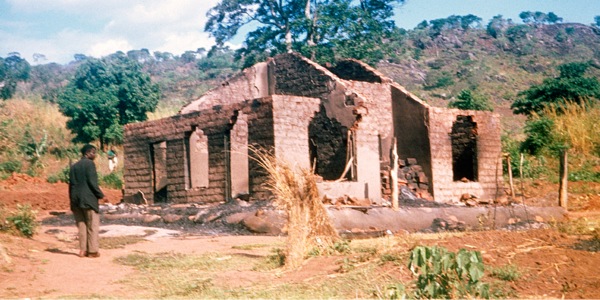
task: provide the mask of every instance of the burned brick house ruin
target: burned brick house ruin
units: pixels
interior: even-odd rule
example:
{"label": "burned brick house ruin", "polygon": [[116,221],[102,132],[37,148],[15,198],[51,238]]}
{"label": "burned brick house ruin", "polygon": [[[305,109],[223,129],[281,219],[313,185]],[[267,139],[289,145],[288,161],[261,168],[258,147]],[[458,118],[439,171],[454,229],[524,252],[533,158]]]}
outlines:
{"label": "burned brick house ruin", "polygon": [[266,196],[263,184],[266,175],[249,155],[249,146],[271,149],[276,157],[298,167],[313,170],[324,179],[318,184],[321,193],[330,197],[346,196],[369,200],[373,204],[378,204],[390,194],[389,174],[392,146],[395,141],[400,161],[399,182],[440,202],[454,201],[467,192],[481,198],[493,199],[502,183],[500,131],[499,117],[494,113],[432,107],[367,65],[355,60],[346,60],[329,69],[299,55],[291,53],[279,55],[245,70],[181,109],[179,114],[168,118],[125,125],[124,166],[125,197],[142,191],[150,201],[176,203],[205,203],[225,201],[240,194],[249,194],[258,198]]}

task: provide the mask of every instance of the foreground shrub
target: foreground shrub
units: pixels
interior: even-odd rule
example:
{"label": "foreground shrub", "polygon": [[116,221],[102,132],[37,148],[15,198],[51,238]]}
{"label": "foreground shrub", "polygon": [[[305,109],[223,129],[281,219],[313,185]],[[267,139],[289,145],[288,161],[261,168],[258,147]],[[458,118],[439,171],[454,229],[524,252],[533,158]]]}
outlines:
{"label": "foreground shrub", "polygon": [[411,251],[408,267],[418,278],[416,282],[416,296],[426,298],[467,298],[476,297],[489,298],[489,285],[481,282],[484,272],[484,265],[480,252],[461,249],[456,253],[450,252],[446,249],[442,247],[434,247],[418,246]]}
{"label": "foreground shrub", "polygon": [[29,238],[33,236],[39,224],[36,220],[36,211],[32,210],[31,205],[25,204],[27,205],[17,205],[17,211],[12,213],[8,213],[4,210],[0,215],[0,219],[3,223],[1,229],[4,231],[13,232],[17,232],[24,236]]}
{"label": "foreground shrub", "polygon": [[268,179],[265,187],[276,196],[275,204],[286,212],[288,234],[286,246],[285,266],[292,269],[300,267],[309,250],[315,248],[332,248],[340,239],[339,235],[331,222],[323,205],[317,188],[315,174],[307,170],[298,170],[293,168],[287,163],[278,159],[271,153],[258,149],[252,149],[255,161],[268,173]]}

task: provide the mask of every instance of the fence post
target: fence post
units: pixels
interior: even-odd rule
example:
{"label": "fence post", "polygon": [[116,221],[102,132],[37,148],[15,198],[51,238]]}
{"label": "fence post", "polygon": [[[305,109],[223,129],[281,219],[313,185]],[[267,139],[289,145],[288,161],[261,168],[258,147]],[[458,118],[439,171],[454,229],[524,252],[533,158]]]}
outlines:
{"label": "fence post", "polygon": [[399,202],[398,195],[399,191],[398,186],[398,159],[396,139],[395,137],[393,140],[393,145],[391,158],[392,162],[390,177],[390,181],[392,194],[391,197],[392,207],[395,211],[399,209]]}
{"label": "fence post", "polygon": [[567,189],[568,181],[568,160],[567,149],[562,149],[560,152],[560,166],[559,175],[560,179],[559,188],[559,206],[567,209],[568,205],[568,193]]}
{"label": "fence post", "polygon": [[515,197],[515,192],[513,178],[510,154],[507,153],[505,154],[507,163],[507,167],[509,178],[510,191],[512,199],[516,198]]}

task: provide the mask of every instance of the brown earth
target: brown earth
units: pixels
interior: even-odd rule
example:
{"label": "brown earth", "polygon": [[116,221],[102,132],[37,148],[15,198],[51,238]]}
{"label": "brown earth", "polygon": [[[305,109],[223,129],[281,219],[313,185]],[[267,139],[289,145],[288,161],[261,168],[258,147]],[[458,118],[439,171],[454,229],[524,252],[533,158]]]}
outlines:
{"label": "brown earth", "polygon": [[[235,245],[284,243],[285,238],[270,236],[196,236],[162,237],[116,249],[102,249],[100,258],[78,258],[74,226],[45,226],[31,239],[0,233],[0,298],[24,298],[99,297],[134,298],[147,297],[147,291],[133,289],[120,281],[137,272],[134,268],[115,263],[115,258],[137,251],[152,253],[172,252],[177,253],[232,253],[241,251]],[[511,263],[524,273],[518,280],[508,283],[520,298],[600,298],[600,252],[600,239],[589,236],[568,234],[552,228],[526,231],[495,231],[471,232],[448,235],[428,235],[414,234],[400,237],[413,245],[441,245],[453,251],[463,248],[481,251],[486,267],[504,266]],[[9,210],[20,204],[28,203],[39,212],[39,218],[49,217],[49,211],[68,211],[67,185],[62,183],[52,184],[22,175],[15,175],[0,183],[0,205]],[[234,282],[242,287],[262,282],[295,283],[330,278],[340,271],[339,262],[345,258],[352,259],[352,253],[345,256],[323,256],[310,259],[299,271],[289,272],[283,277],[274,272],[230,271],[221,273],[214,282]],[[569,202],[572,206],[571,219],[598,220],[600,213],[600,184],[572,183],[569,188],[581,192],[569,194]],[[553,194],[557,189],[556,185],[538,182],[528,184],[525,197],[520,198],[528,205],[537,204],[556,205]],[[380,271],[406,283],[414,279],[404,265],[383,264]],[[105,190],[107,201],[115,204],[122,198],[119,190]],[[248,255],[265,255],[265,249],[247,250]],[[373,297],[366,293],[363,297]]]}

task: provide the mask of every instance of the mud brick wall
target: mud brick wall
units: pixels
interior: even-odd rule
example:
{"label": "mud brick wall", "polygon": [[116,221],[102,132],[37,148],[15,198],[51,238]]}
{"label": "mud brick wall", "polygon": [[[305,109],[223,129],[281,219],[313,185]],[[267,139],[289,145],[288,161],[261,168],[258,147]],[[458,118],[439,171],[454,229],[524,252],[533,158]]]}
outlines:
{"label": "mud brick wall", "polygon": [[390,160],[391,146],[393,135],[392,102],[391,89],[389,83],[372,83],[357,81],[350,81],[346,84],[353,90],[364,96],[365,102],[360,105],[367,109],[366,113],[362,118],[360,126],[361,130],[365,130],[373,135],[377,135],[381,142],[381,155],[380,160],[389,165]]}
{"label": "mud brick wall", "polygon": [[[463,193],[473,194],[482,199],[492,200],[496,198],[496,193],[503,190],[502,186],[503,182],[501,160],[501,147],[500,134],[501,128],[499,116],[490,112],[437,108],[430,108],[429,120],[432,170],[435,179],[433,190],[435,200],[443,202],[458,201]],[[453,124],[457,121],[457,116],[470,116],[477,127],[477,168],[476,181],[455,181],[453,177],[451,132]]]}
{"label": "mud brick wall", "polygon": [[270,86],[268,72],[268,63],[263,62],[246,69],[237,75],[224,82],[219,86],[208,91],[197,100],[183,107],[180,112],[182,114],[209,109],[215,106],[224,106],[233,104],[248,100],[256,99],[265,97],[270,94]]}
{"label": "mud brick wall", "polygon": [[308,130],[310,122],[319,109],[320,103],[320,99],[302,97],[272,95],[273,103],[273,121],[275,141],[275,153],[278,158],[288,162],[291,166],[295,166],[310,171],[311,165],[309,154],[309,134]]}
{"label": "mud brick wall", "polygon": [[[273,149],[275,145],[274,127],[273,120],[273,109],[272,100],[269,96],[265,98],[257,99],[250,102],[242,111],[247,116],[248,128],[248,145],[258,148],[265,149]],[[249,183],[250,193],[254,195],[259,199],[265,199],[271,194],[263,187],[267,179],[267,175],[262,168],[258,164],[255,159],[249,159],[248,163],[249,167]],[[251,151],[248,155],[253,155]]]}
{"label": "mud brick wall", "polygon": [[240,194],[244,194],[249,193],[249,177],[248,154],[248,117],[242,112],[238,112],[238,114],[235,118],[235,122],[230,132],[230,144],[231,178],[231,195],[234,197]]}
{"label": "mud brick wall", "polygon": [[[154,190],[152,176],[152,161],[151,144],[166,141],[167,151],[168,201],[174,203],[192,202],[205,203],[224,201],[227,190],[227,165],[225,151],[225,138],[231,128],[231,123],[236,111],[242,111],[247,117],[248,127],[248,143],[266,147],[273,147],[272,103],[270,98],[257,99],[228,106],[221,106],[205,111],[176,116],[148,122],[129,124],[125,127],[124,160],[124,176],[125,186],[124,191],[126,196],[142,191],[149,200],[154,198]],[[195,127],[201,128],[208,139],[209,155],[209,186],[205,188],[198,188],[190,189],[188,184],[189,178],[187,162],[187,138]],[[258,184],[265,181],[259,175],[250,182],[250,189],[253,190],[253,182]]]}
{"label": "mud brick wall", "polygon": [[[427,178],[434,178],[432,173],[430,140],[428,124],[429,118],[429,106],[416,99],[409,93],[404,90],[400,87],[394,85],[391,87],[392,93],[392,110],[394,125],[393,123],[394,134],[397,140],[397,149],[399,157],[403,159],[411,158],[415,158],[421,167]],[[436,182],[430,182],[429,187],[429,192],[433,193],[433,187]]]}
{"label": "mud brick wall", "polygon": [[335,87],[335,80],[332,78],[333,74],[323,67],[308,60],[296,54],[291,53],[276,57],[273,66],[273,72],[275,80],[273,94],[294,95],[324,99],[328,99],[331,92]]}
{"label": "mud brick wall", "polygon": [[[379,142],[379,135],[385,136],[390,129],[385,128],[385,123],[391,124],[391,118],[389,101],[390,97],[389,86],[385,84],[371,84],[364,82],[342,80],[325,68],[296,54],[287,54],[276,57],[273,73],[275,79],[274,89],[275,93],[288,95],[293,94],[320,99],[328,117],[339,122],[348,129],[356,128],[356,148],[357,179],[361,185],[361,193],[357,197],[367,197],[377,201],[380,197],[380,186],[379,163],[380,159]],[[361,94],[364,93],[375,98],[369,100]]]}

